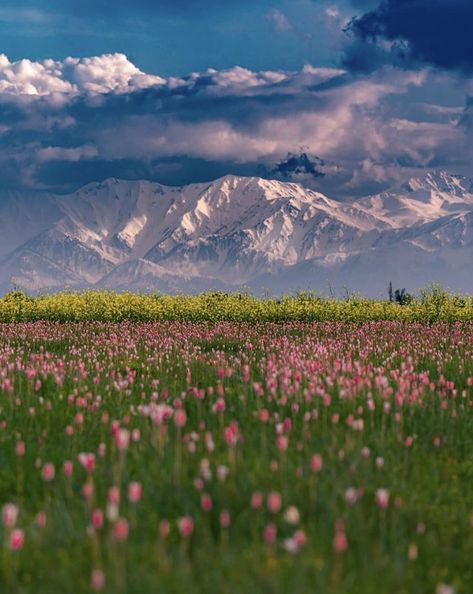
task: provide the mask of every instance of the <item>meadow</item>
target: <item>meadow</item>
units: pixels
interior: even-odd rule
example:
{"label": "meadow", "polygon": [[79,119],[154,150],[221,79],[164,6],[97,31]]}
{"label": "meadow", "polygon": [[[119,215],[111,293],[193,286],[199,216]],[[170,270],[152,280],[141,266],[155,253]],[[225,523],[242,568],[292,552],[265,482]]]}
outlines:
{"label": "meadow", "polygon": [[0,324],[0,476],[1,538],[0,591],[10,594],[79,594],[91,592],[142,594],[276,593],[367,594],[466,594],[473,591],[473,412],[473,322],[383,320],[360,322],[195,322],[191,321],[115,322],[20,322]]}

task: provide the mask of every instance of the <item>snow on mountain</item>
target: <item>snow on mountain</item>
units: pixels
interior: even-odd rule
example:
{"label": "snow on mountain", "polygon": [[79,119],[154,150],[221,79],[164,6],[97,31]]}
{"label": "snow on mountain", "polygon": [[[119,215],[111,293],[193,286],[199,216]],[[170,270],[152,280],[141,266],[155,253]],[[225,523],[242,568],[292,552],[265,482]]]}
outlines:
{"label": "snow on mountain", "polygon": [[444,172],[432,172],[421,178],[413,178],[401,185],[381,194],[363,199],[359,202],[360,206],[369,210],[376,216],[382,219],[386,219],[390,224],[399,228],[403,228],[420,223],[437,220],[452,213],[462,212],[473,206],[473,182],[464,178],[450,175]]}
{"label": "snow on mountain", "polygon": [[28,290],[57,289],[64,286],[173,291],[194,291],[212,288],[230,290],[245,285],[258,290],[267,288],[278,292],[309,288],[327,290],[328,285],[347,286],[367,294],[380,294],[391,279],[397,284],[414,288],[431,281],[443,282],[455,289],[473,290],[469,270],[473,249],[473,183],[469,180],[439,172],[431,172],[421,178],[415,178],[382,194],[350,202],[342,202],[296,184],[264,179],[227,176],[213,182],[179,187],[168,187],[152,182],[109,179],[101,183],[91,183],[70,195],[58,196],[42,193],[0,192],[0,216],[3,223],[0,238],[0,289],[5,292],[13,283]]}

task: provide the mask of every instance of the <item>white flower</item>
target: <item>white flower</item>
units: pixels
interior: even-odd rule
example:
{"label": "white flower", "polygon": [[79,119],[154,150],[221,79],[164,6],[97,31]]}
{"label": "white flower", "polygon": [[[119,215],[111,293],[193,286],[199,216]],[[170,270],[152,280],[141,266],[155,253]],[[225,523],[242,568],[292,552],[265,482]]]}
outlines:
{"label": "white flower", "polygon": [[293,525],[297,525],[299,523],[300,519],[300,515],[298,510],[295,506],[291,506],[286,509],[284,516],[285,521],[289,524]]}

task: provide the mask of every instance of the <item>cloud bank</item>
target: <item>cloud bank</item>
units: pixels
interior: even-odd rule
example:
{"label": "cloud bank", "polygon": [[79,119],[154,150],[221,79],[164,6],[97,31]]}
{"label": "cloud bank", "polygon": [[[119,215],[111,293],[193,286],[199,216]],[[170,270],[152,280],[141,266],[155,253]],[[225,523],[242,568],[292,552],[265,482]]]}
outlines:
{"label": "cloud bank", "polygon": [[[345,70],[307,66],[300,71],[253,71],[239,67],[221,71],[211,69],[183,77],[164,78],[141,71],[122,54],[109,54],[90,58],[12,62],[5,56],[0,56],[0,175],[5,186],[41,188],[66,191],[106,177],[145,178],[175,184],[211,179],[227,173],[247,175],[280,175],[338,195],[356,195],[375,191],[414,170],[425,167],[466,168],[471,160],[469,106],[432,104],[430,100],[432,84],[453,84],[453,80],[426,69],[399,69],[386,65],[367,77]],[[309,163],[299,155],[313,155]]]}

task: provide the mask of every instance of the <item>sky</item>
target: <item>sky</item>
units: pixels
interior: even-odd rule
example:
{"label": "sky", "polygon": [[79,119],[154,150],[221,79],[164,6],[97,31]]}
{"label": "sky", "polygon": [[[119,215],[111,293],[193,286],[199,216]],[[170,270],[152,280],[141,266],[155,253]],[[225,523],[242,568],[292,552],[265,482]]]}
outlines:
{"label": "sky", "polygon": [[173,185],[205,181],[229,174],[264,176],[299,182],[337,197],[354,197],[377,192],[434,168],[471,176],[473,124],[473,38],[469,30],[473,17],[472,0],[114,0],[4,0],[0,7],[0,178],[5,188],[70,192],[85,184],[110,177],[153,180]]}

